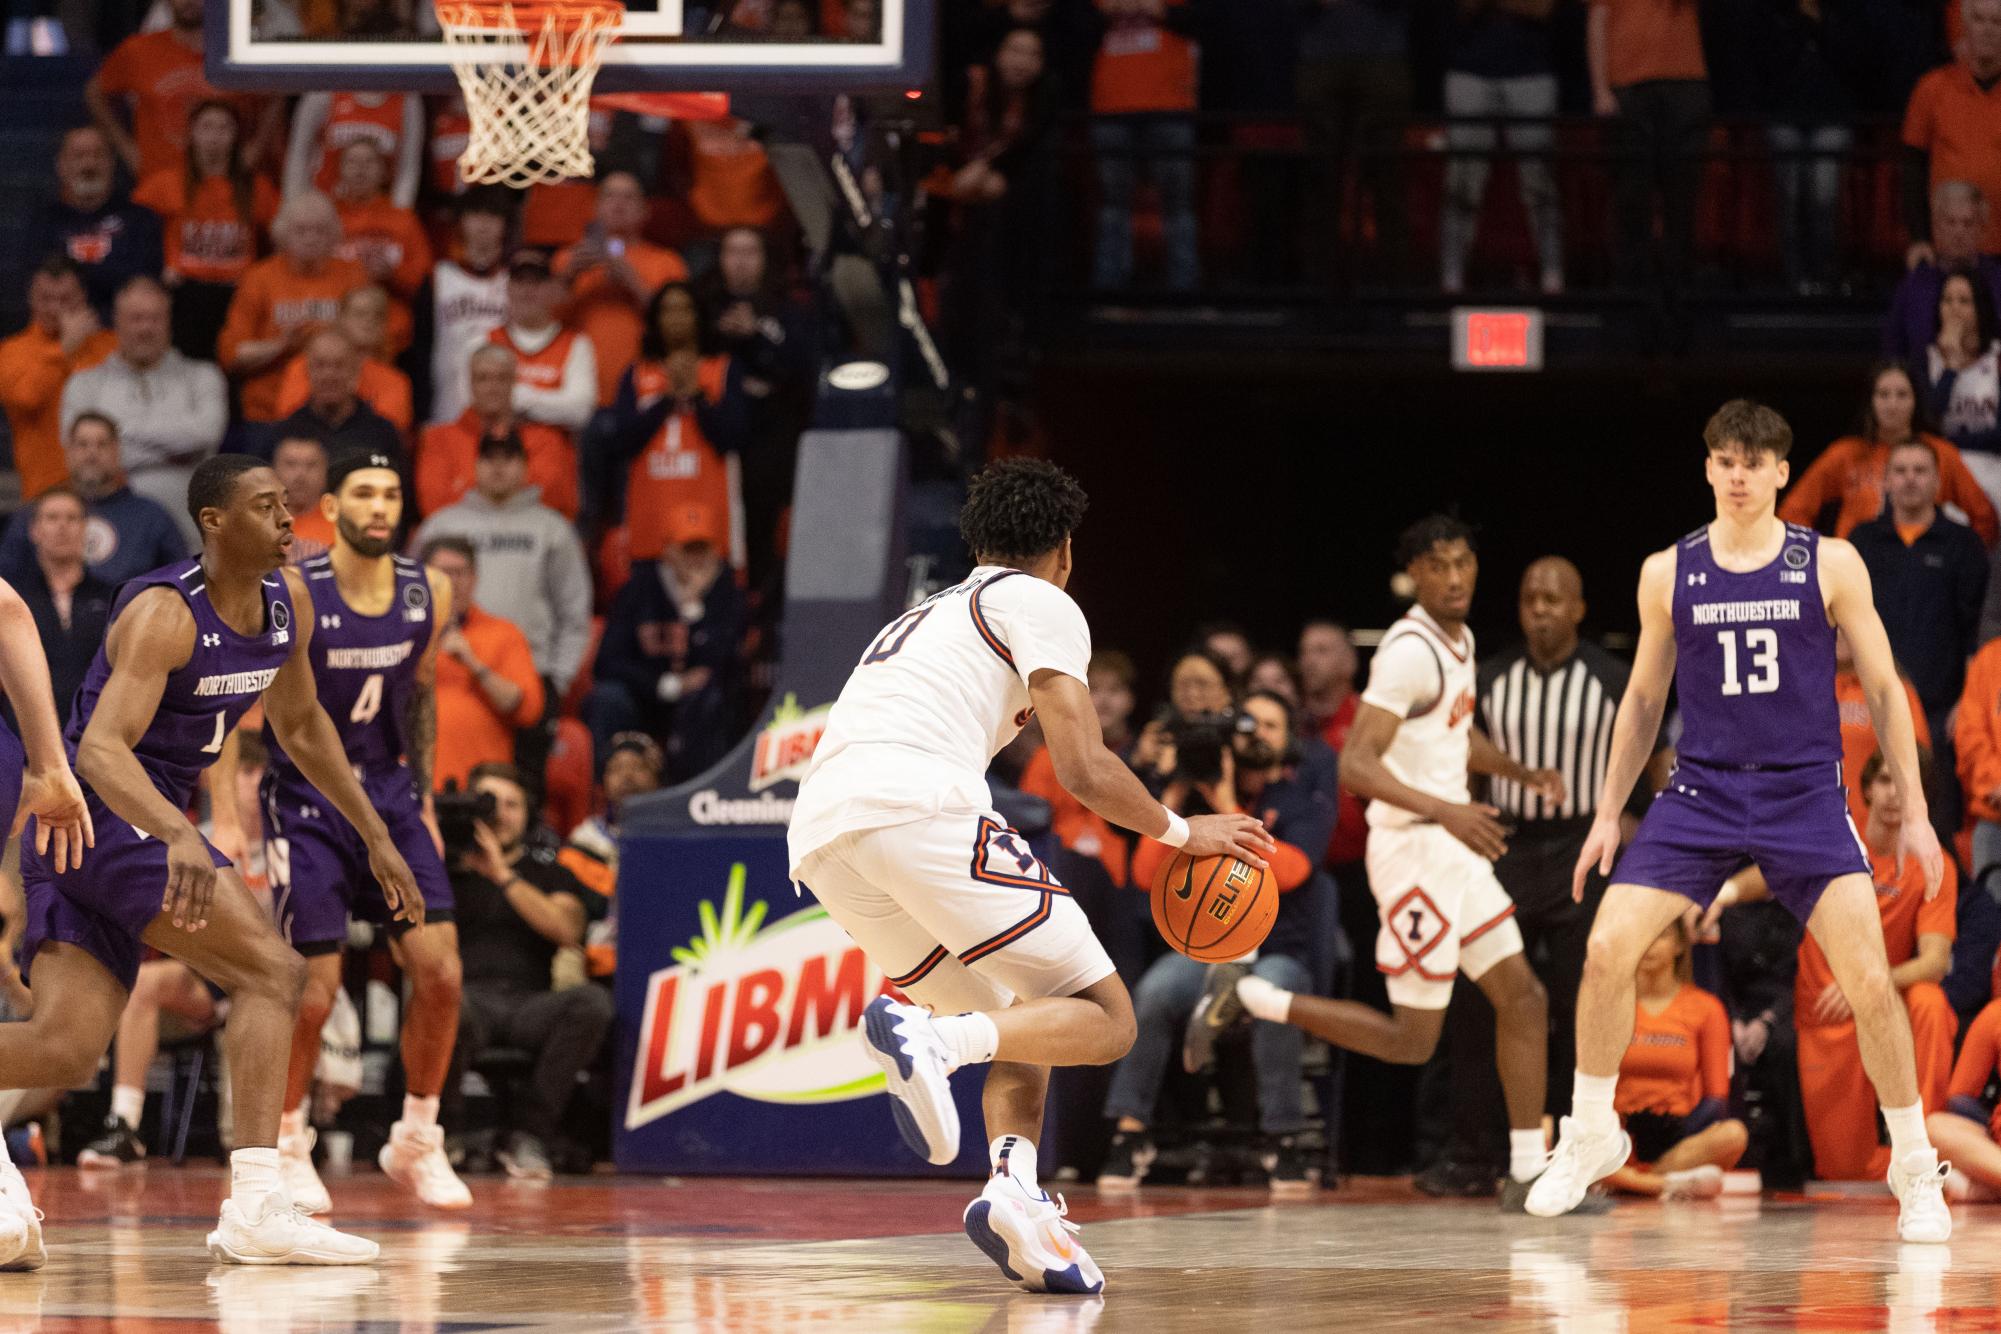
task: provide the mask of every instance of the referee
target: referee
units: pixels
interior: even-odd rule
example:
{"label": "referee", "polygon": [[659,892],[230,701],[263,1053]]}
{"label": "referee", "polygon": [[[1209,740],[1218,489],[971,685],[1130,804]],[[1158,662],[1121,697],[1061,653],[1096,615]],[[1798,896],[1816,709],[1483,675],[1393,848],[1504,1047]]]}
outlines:
{"label": "referee", "polygon": [[[1591,923],[1605,886],[1594,872],[1582,904],[1571,900],[1573,870],[1593,817],[1609,753],[1614,718],[1630,669],[1596,645],[1581,643],[1577,630],[1586,610],[1580,573],[1569,560],[1553,556],[1540,559],[1526,569],[1520,585],[1519,612],[1524,644],[1482,665],[1479,675],[1480,726],[1503,752],[1529,769],[1554,769],[1563,779],[1564,800],[1557,804],[1512,782],[1494,781],[1488,799],[1511,829],[1507,851],[1495,864],[1496,875],[1514,900],[1528,960],[1547,991],[1551,1030],[1547,1072],[1548,1110],[1553,1118],[1567,1114],[1572,1083],[1576,999]],[[1418,1178],[1419,1189],[1435,1195],[1491,1195],[1505,1158],[1503,1102],[1494,1069],[1492,1009],[1476,987],[1458,987],[1447,1015],[1444,1049],[1428,1072],[1423,1107],[1444,1143],[1444,1153]]]}

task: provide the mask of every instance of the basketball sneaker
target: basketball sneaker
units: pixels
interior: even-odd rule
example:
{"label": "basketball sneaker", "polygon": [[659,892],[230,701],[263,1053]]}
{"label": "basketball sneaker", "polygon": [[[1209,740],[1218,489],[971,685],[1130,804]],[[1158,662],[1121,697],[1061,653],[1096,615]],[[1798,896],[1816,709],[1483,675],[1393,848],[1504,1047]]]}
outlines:
{"label": "basketball sneaker", "polygon": [[226,1199],[221,1206],[218,1227],[207,1235],[207,1247],[212,1257],[223,1262],[259,1265],[351,1265],[372,1263],[379,1255],[379,1246],[373,1241],[345,1234],[312,1217],[303,1207],[288,1200],[281,1192],[263,1196],[254,1214],[245,1211],[234,1199]]}
{"label": "basketball sneaker", "polygon": [[1029,1193],[1013,1176],[992,1176],[983,1191],[966,1209],[962,1220],[969,1239],[998,1266],[1006,1277],[1029,1291],[1072,1294],[1093,1294],[1103,1291],[1105,1277],[1074,1237],[1080,1228],[1067,1220],[1067,1204],[1060,1196],[1052,1201],[1046,1192]]}
{"label": "basketball sneaker", "polygon": [[296,1135],[280,1134],[278,1145],[282,1180],[293,1203],[307,1214],[323,1214],[331,1211],[332,1203],[329,1194],[312,1161],[312,1149],[316,1141],[316,1132],[309,1127]]}
{"label": "basketball sneaker", "polygon": [[1238,980],[1250,975],[1250,965],[1238,962],[1211,964],[1207,971],[1204,990],[1186,1024],[1182,1053],[1184,1069],[1190,1073],[1198,1073],[1212,1060],[1216,1041],[1245,1014],[1245,1007],[1237,992]]}
{"label": "basketball sneaker", "polygon": [[1144,1131],[1115,1133],[1097,1179],[1098,1189],[1108,1192],[1127,1192],[1137,1189],[1157,1155],[1157,1150]]}
{"label": "basketball sneaker", "polygon": [[929,1162],[940,1165],[952,1162],[958,1155],[960,1132],[958,1111],[950,1089],[946,1049],[933,1028],[929,1013],[919,1008],[878,997],[864,1009],[863,1037],[865,1053],[885,1073],[895,1121],[906,1143]]}
{"label": "basketball sneaker", "polygon": [[1908,1152],[1901,1160],[1893,1161],[1888,1173],[1888,1184],[1901,1203],[1897,1228],[1902,1241],[1909,1243],[1942,1244],[1949,1240],[1952,1228],[1951,1214],[1944,1197],[1944,1186],[1951,1172],[1950,1164],[1940,1164],[1935,1150],[1927,1148]]}
{"label": "basketball sneaker", "polygon": [[1574,1117],[1564,1117],[1561,1122],[1559,1140],[1548,1166],[1532,1185],[1524,1201],[1525,1212],[1536,1217],[1555,1217],[1571,1212],[1583,1201],[1591,1185],[1616,1171],[1630,1159],[1631,1139],[1622,1129],[1610,1134],[1590,1131]]}
{"label": "basketball sneaker", "polygon": [[33,1204],[25,1179],[16,1167],[8,1163],[0,1167],[0,1271],[16,1272],[40,1269],[46,1262],[47,1255],[42,1234],[42,1212]]}
{"label": "basketball sneaker", "polygon": [[1305,1198],[1313,1193],[1316,1182],[1307,1151],[1291,1136],[1278,1137],[1263,1158],[1268,1174],[1269,1191],[1276,1198]]}
{"label": "basketball sneaker", "polygon": [[472,1204],[471,1192],[453,1170],[445,1154],[443,1128],[435,1124],[415,1125],[400,1120],[392,1126],[390,1137],[378,1154],[378,1164],[386,1175],[415,1194],[422,1204],[441,1209],[464,1209]]}
{"label": "basketball sneaker", "polygon": [[112,1169],[143,1164],[146,1154],[145,1148],[129,1125],[120,1116],[107,1116],[102,1134],[78,1153],[77,1166],[83,1169]]}

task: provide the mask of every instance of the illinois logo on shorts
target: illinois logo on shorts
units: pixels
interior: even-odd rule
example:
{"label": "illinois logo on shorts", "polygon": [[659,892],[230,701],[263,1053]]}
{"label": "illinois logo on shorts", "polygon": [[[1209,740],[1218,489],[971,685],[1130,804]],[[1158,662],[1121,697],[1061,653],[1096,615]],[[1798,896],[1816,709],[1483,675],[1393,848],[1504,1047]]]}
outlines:
{"label": "illinois logo on shorts", "polygon": [[1383,928],[1379,939],[1394,942],[1397,952],[1393,954],[1379,945],[1377,962],[1379,970],[1394,977],[1415,969],[1419,975],[1432,980],[1451,980],[1455,970],[1433,971],[1424,967],[1424,960],[1450,933],[1452,925],[1421,886],[1413,886],[1383,912]]}
{"label": "illinois logo on shorts", "polygon": [[1035,890],[1050,890],[1067,893],[1059,881],[1035,856],[1023,835],[992,818],[982,816],[978,825],[971,874],[976,881]]}

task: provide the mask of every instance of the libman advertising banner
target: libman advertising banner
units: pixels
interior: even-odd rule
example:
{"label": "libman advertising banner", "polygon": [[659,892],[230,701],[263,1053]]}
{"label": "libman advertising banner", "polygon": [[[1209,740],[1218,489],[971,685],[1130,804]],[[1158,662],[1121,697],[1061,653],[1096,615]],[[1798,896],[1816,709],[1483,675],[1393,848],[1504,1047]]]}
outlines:
{"label": "libman advertising banner", "polygon": [[882,973],[811,897],[796,897],[788,880],[783,825],[751,830],[701,830],[626,837],[622,846],[618,990],[620,1071],[615,1157],[620,1170],[671,1173],[890,1175],[979,1175],[986,1169],[979,1108],[980,1068],[954,1077],[965,1132],[959,1163],[935,1170],[905,1146],[895,1128],[881,1075],[864,1054],[858,1031],[861,1010],[875,995],[895,994]]}

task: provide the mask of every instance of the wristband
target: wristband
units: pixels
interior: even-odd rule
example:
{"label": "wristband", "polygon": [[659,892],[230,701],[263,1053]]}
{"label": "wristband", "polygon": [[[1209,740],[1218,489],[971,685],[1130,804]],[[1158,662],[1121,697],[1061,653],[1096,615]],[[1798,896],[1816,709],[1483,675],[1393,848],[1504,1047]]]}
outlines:
{"label": "wristband", "polygon": [[1186,844],[1190,836],[1189,824],[1185,818],[1163,806],[1162,808],[1168,819],[1168,825],[1166,831],[1158,837],[1158,841],[1171,848],[1178,849]]}

